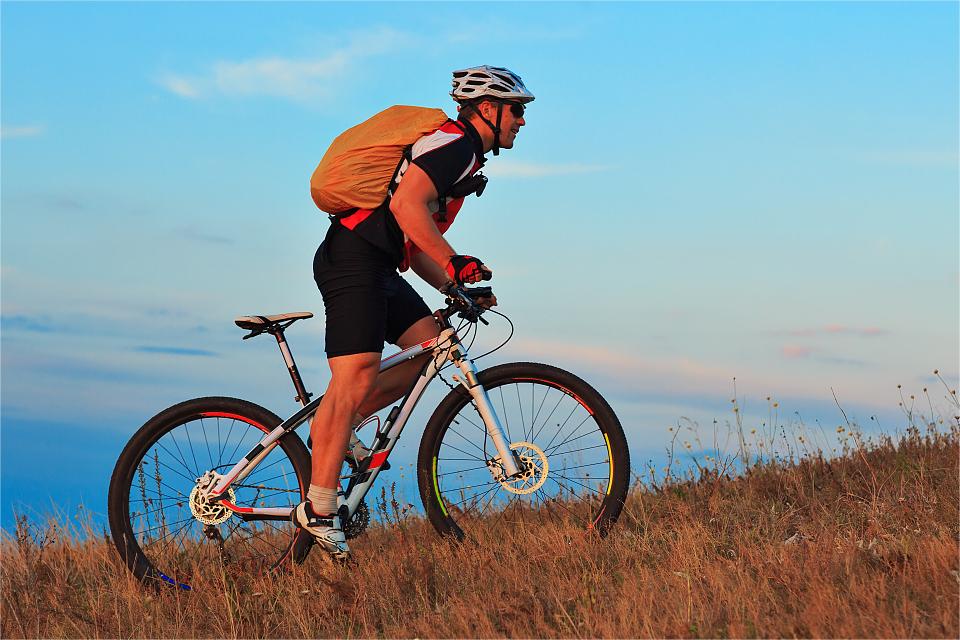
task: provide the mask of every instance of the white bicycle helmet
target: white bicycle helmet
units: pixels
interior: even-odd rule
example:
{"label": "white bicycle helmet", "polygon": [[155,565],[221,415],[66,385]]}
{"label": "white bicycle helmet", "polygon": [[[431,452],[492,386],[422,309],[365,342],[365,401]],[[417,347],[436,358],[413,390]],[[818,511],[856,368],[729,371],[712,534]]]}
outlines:
{"label": "white bicycle helmet", "polygon": [[450,94],[456,102],[464,102],[486,97],[514,101],[525,104],[534,100],[535,96],[527,89],[518,75],[505,68],[483,65],[453,72],[453,90]]}

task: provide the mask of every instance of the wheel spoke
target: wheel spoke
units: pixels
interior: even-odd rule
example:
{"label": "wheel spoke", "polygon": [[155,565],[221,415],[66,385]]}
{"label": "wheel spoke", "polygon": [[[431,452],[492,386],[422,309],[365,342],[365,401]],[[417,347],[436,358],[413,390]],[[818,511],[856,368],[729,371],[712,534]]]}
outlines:
{"label": "wheel spoke", "polygon": [[[561,452],[552,452],[554,456],[562,456],[594,449],[605,449],[607,448],[605,444],[599,444],[601,445],[596,445],[585,447],[578,449]],[[545,451],[545,453],[551,453],[546,451]]]}
{"label": "wheel spoke", "polygon": [[[480,459],[486,459],[486,451],[477,445],[471,440],[467,438],[457,431],[451,427],[447,430],[462,438],[461,439],[465,442],[470,445],[474,448],[478,450],[483,457]],[[470,455],[465,453],[466,455]]]}
{"label": "wheel spoke", "polygon": [[[548,386],[545,389],[544,394],[536,411],[531,421],[531,425],[530,431],[526,438],[528,441],[532,441],[533,435],[537,420],[545,403],[547,398],[553,388]],[[535,389],[537,385],[532,383],[531,384],[531,400],[533,403]],[[532,403],[531,408],[532,410]]]}
{"label": "wheel spoke", "polygon": [[[492,482],[487,484],[495,485],[481,493],[480,491],[473,495],[458,502],[450,504],[451,507],[455,507],[475,498],[478,495],[480,495],[482,499],[490,492],[496,489],[500,484],[496,482]],[[484,486],[482,485],[475,485],[478,486]],[[472,487],[465,487],[468,488],[474,488]]]}
{"label": "wheel spoke", "polygon": [[190,436],[190,430],[188,426],[184,424],[184,432],[186,436],[188,442],[190,446],[190,452],[197,470],[197,476],[201,475],[199,471],[200,468],[197,462],[192,440]]}
{"label": "wheel spoke", "polygon": [[[447,442],[443,442],[443,446],[447,447],[465,455],[470,456],[471,454],[456,447],[456,446],[452,445]],[[476,461],[478,460],[485,461],[485,458],[480,458],[474,457],[469,459],[471,461]],[[445,460],[447,458],[442,458]]]}
{"label": "wheel spoke", "polygon": [[557,403],[546,418],[541,426],[536,432],[530,439],[530,441],[535,441],[536,439],[549,422],[553,415],[556,411],[560,404],[566,396],[566,395],[561,392]]}
{"label": "wheel spoke", "polygon": [[221,436],[220,421],[219,417],[215,417],[215,422],[217,433],[217,449],[218,453],[217,460],[217,467],[219,467],[222,460],[223,450],[223,442]]}
{"label": "wheel spoke", "polygon": [[[548,477],[548,479],[552,478],[555,475],[565,479],[591,492],[601,493],[599,490],[589,486],[581,483],[569,477],[557,472],[552,472]],[[553,480],[559,484],[559,481]]]}
{"label": "wheel spoke", "polygon": [[[559,429],[552,440],[544,447],[544,451],[547,451],[565,444],[571,441],[571,437],[574,441],[578,438],[572,438],[591,417],[589,413],[579,425],[573,429],[567,437],[554,447],[553,442],[560,433]],[[588,431],[585,435],[589,435],[593,432]],[[573,411],[577,411],[575,407]],[[571,416],[574,414],[571,411]]]}
{"label": "wheel spoke", "polygon": [[166,453],[174,460],[181,464],[188,474],[196,476],[196,472],[190,468],[182,458],[175,455],[168,449],[159,441],[155,444]]}
{"label": "wheel spoke", "polygon": [[[580,405],[575,405],[570,412],[562,424],[558,425],[557,431],[544,449],[547,449],[554,441],[563,430],[563,429],[577,410]],[[584,422],[590,418],[589,414]]]}
{"label": "wheel spoke", "polygon": [[482,465],[484,466],[475,467],[453,471],[446,472],[441,474],[437,474],[438,478],[449,475],[461,473],[465,473],[471,471],[486,469],[486,465]]}
{"label": "wheel spoke", "polygon": [[510,434],[509,419],[509,414],[506,409],[503,393],[503,388],[502,385],[499,389],[500,400],[501,400],[502,415],[504,419],[504,427],[507,433],[508,442],[512,442],[513,440]]}
{"label": "wheel spoke", "polygon": [[210,448],[210,444],[209,439],[207,435],[205,426],[202,418],[199,422],[201,429],[203,433],[203,439],[208,455],[208,459],[210,463],[210,469],[215,468],[215,466]]}
{"label": "wheel spoke", "polygon": [[177,475],[178,475],[192,485],[196,482],[195,478],[191,478],[187,476],[163,462],[158,460],[158,465],[165,467]]}

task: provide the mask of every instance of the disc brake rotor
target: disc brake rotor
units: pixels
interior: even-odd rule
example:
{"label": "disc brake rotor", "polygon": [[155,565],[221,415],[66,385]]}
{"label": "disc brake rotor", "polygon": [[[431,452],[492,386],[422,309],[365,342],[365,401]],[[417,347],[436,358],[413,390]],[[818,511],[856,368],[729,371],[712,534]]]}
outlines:
{"label": "disc brake rotor", "polygon": [[541,487],[546,480],[549,470],[548,458],[541,448],[530,442],[521,441],[510,444],[510,449],[515,452],[518,459],[521,472],[519,476],[511,478],[506,477],[499,457],[495,458],[487,463],[495,479],[506,491],[520,495],[524,495],[532,493]]}
{"label": "disc brake rotor", "polygon": [[[190,509],[193,515],[197,520],[206,525],[218,525],[228,520],[234,513],[218,501],[214,502],[209,501],[200,491],[200,486],[195,486],[189,497],[189,501]],[[227,493],[228,499],[231,503],[235,503],[236,499],[235,493],[232,488],[228,488]]]}

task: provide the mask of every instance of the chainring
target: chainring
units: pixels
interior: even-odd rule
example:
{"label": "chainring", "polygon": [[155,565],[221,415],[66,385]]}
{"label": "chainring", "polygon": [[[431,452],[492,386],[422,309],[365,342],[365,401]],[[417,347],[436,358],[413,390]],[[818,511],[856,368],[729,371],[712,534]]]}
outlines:
{"label": "chainring", "polygon": [[350,520],[342,525],[345,537],[349,540],[357,537],[365,531],[370,521],[370,513],[367,505],[365,501],[361,502]]}

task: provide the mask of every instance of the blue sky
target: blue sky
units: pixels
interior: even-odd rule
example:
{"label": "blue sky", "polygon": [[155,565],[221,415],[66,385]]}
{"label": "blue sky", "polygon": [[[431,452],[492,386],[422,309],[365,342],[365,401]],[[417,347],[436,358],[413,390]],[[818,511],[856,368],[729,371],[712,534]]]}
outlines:
{"label": "blue sky", "polygon": [[[953,388],[958,378],[958,11],[956,3],[576,3],[490,4],[483,12],[468,4],[176,3],[2,3],[2,523],[8,527],[13,504],[47,512],[52,500],[70,510],[80,501],[102,513],[111,466],[130,433],[164,406],[189,397],[218,394],[246,397],[284,415],[295,409],[283,367],[268,340],[243,342],[231,319],[240,314],[310,310],[320,316],[294,328],[289,336],[311,391],[326,383],[321,302],[309,266],[328,223],[309,198],[308,177],[334,135],[390,104],[441,106],[454,113],[448,94],[450,70],[483,63],[512,67],[537,96],[514,149],[487,163],[491,184],[482,199],[471,199],[448,236],[459,251],[479,255],[493,267],[501,308],[518,325],[514,342],[489,360],[537,359],[566,365],[608,394],[626,427],[637,467],[661,455],[669,426],[685,416],[704,424],[729,419],[734,376],[749,422],[767,419],[767,395],[778,400],[785,416],[831,425],[841,419],[831,394],[868,427],[871,414],[889,431],[901,426],[896,385],[918,395],[938,367]],[[413,457],[419,435],[413,425],[397,455]],[[494,344],[504,328],[493,325],[484,341]],[[419,286],[431,307],[441,301]]]}

